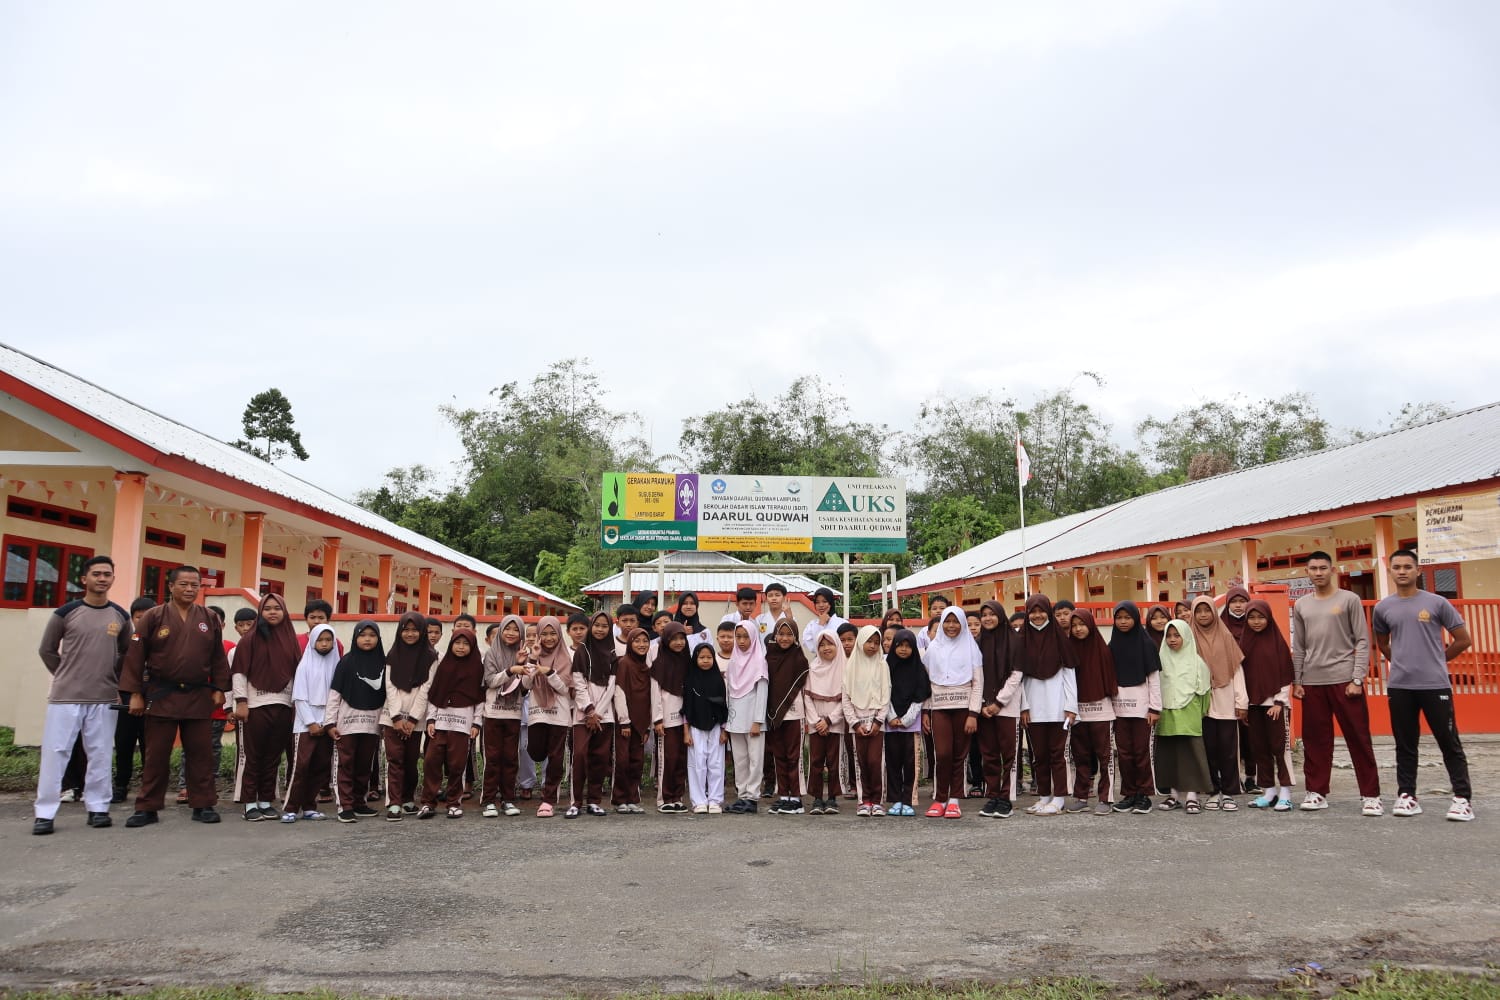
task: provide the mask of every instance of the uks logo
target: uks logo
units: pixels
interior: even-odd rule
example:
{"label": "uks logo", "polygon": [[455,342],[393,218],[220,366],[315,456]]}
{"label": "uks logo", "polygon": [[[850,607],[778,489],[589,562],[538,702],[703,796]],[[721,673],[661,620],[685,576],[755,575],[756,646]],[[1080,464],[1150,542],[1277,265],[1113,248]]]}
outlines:
{"label": "uks logo", "polygon": [[851,493],[852,507],[839,490],[836,483],[831,483],[817,509],[820,512],[847,512],[876,513],[894,513],[896,509],[895,498],[887,495]]}

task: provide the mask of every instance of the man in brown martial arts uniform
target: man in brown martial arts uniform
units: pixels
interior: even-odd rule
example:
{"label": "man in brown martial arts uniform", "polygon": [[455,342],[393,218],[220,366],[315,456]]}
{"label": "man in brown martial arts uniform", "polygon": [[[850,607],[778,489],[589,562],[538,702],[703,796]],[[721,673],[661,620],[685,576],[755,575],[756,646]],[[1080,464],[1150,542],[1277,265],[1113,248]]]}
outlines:
{"label": "man in brown martial arts uniform", "polygon": [[212,713],[224,704],[224,692],[230,688],[230,672],[218,618],[204,606],[195,603],[200,583],[197,569],[181,565],[168,573],[169,602],[146,612],[139,624],[121,668],[120,690],[130,694],[129,712],[144,717],[144,755],[141,786],[134,813],[124,824],[131,828],[154,824],[165,801],[173,744],[181,735],[188,795],[195,822],[219,823],[215,782],[216,764],[212,759]]}

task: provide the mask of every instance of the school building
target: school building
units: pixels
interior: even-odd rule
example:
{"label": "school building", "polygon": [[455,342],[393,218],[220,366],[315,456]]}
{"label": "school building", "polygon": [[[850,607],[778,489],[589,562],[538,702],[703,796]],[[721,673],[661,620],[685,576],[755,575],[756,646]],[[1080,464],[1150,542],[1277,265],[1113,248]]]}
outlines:
{"label": "school building", "polygon": [[95,554],[110,554],[117,567],[111,599],[125,607],[139,595],[165,600],[165,574],[177,564],[198,566],[205,585],[200,599],[232,611],[255,604],[264,593],[282,593],[296,618],[307,601],[323,597],[336,607],[335,627],[344,637],[361,616],[382,621],[386,633],[400,613],[410,609],[437,616],[566,613],[576,606],[517,577],[386,520],[226,443],[167,418],[34,357],[0,343],[0,494],[6,504],[0,522],[5,568],[0,618],[0,725],[13,727],[19,744],[39,744],[48,678],[35,651],[50,610],[80,595],[81,564]]}
{"label": "school building", "polygon": [[[802,574],[772,572],[768,567],[747,563],[724,552],[680,550],[663,553],[654,561],[651,552],[637,552],[640,562],[652,561],[661,569],[637,570],[631,577],[629,594],[623,593],[624,571],[586,585],[581,592],[595,601],[595,607],[611,610],[644,590],[666,601],[659,607],[672,611],[680,594],[692,592],[700,602],[699,617],[706,625],[715,626],[724,615],[736,610],[735,594],[742,587],[750,587],[760,593],[773,583],[782,585],[787,592],[789,605],[800,606],[799,616],[805,619],[811,612],[811,594],[824,585]],[[837,601],[842,598],[842,590],[829,586]],[[837,572],[840,567],[830,565],[830,572]]]}
{"label": "school building", "polygon": [[[1500,402],[1422,425],[1311,454],[1190,483],[1032,526],[1000,536],[898,581],[899,594],[921,597],[925,620],[929,595],[942,593],[970,612],[990,598],[1018,608],[1027,589],[1070,600],[1094,610],[1104,625],[1115,602],[1166,603],[1203,594],[1220,597],[1235,582],[1287,603],[1312,589],[1303,568],[1310,552],[1321,550],[1333,555],[1341,586],[1358,594],[1369,608],[1393,590],[1384,562],[1398,547],[1418,550],[1425,588],[1454,600],[1469,627],[1475,646],[1450,664],[1461,730],[1500,733]],[[1447,534],[1455,509],[1467,518],[1465,544]],[[1372,686],[1381,701],[1387,664],[1372,665]],[[1372,704],[1372,725],[1388,734],[1388,712]]]}

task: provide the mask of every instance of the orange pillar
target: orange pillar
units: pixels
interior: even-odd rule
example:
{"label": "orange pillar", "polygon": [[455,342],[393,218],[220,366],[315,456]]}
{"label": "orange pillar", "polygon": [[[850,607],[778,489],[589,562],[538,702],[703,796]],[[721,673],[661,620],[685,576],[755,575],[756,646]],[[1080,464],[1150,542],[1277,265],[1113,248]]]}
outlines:
{"label": "orange pillar", "polygon": [[337,593],[341,542],[340,538],[324,538],[323,574],[322,579],[322,598],[333,606],[335,613],[338,609]]}
{"label": "orange pillar", "polygon": [[419,590],[417,611],[424,616],[428,615],[431,601],[432,579],[432,569],[423,567],[419,573]]}
{"label": "orange pillar", "polygon": [[961,585],[954,588],[954,605],[962,610],[963,607],[964,589]]}
{"label": "orange pillar", "polygon": [[534,600],[526,601],[526,615],[533,618],[536,614],[536,603]]}
{"label": "orange pillar", "polygon": [[237,586],[247,590],[258,595],[260,587],[260,573],[263,550],[265,515],[261,512],[245,512],[243,516],[241,558],[239,575]]}
{"label": "orange pillar", "polygon": [[1159,573],[1159,556],[1151,555],[1145,558],[1144,600],[1152,603],[1156,603],[1159,585],[1158,581]]}
{"label": "orange pillar", "polygon": [[393,556],[389,554],[382,554],[378,557],[379,561],[377,611],[382,614],[388,613],[391,606],[392,590],[392,568]]}
{"label": "orange pillar", "polygon": [[1374,571],[1376,578],[1377,597],[1382,599],[1393,594],[1393,589],[1388,570],[1391,553],[1395,551],[1396,547],[1392,515],[1379,515],[1374,517],[1374,541],[1375,563]]}
{"label": "orange pillar", "polygon": [[920,600],[921,608],[921,615],[923,623],[930,621],[931,613],[929,607],[929,594],[923,593]]}
{"label": "orange pillar", "polygon": [[1258,539],[1252,538],[1241,539],[1240,546],[1241,578],[1243,585],[1247,590],[1251,588],[1257,580],[1258,564]]}
{"label": "orange pillar", "polygon": [[450,614],[457,615],[464,611],[463,601],[464,587],[464,580],[460,577],[455,577],[452,582],[450,605]]}
{"label": "orange pillar", "polygon": [[1082,603],[1087,601],[1089,597],[1087,576],[1085,568],[1076,566],[1073,570],[1073,586],[1074,594],[1073,599],[1075,603]]}
{"label": "orange pillar", "polygon": [[475,608],[473,613],[477,616],[483,616],[486,612],[486,588],[483,584],[476,586],[476,591]]}
{"label": "orange pillar", "polygon": [[115,576],[110,595],[120,605],[126,607],[140,594],[141,549],[144,538],[144,507],[146,474],[137,472],[115,472],[114,479],[116,493],[109,554],[115,563]]}

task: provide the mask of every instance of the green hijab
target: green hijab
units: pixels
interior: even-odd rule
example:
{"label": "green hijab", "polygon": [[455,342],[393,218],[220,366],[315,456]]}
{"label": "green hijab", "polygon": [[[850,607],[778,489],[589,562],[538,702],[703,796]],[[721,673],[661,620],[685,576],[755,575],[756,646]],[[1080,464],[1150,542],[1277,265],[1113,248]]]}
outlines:
{"label": "green hijab", "polygon": [[1193,630],[1185,620],[1173,619],[1166,627],[1167,631],[1175,630],[1182,638],[1182,647],[1174,652],[1165,640],[1160,649],[1161,671],[1161,695],[1164,708],[1168,710],[1180,710],[1210,690],[1210,676],[1208,666],[1198,653]]}

